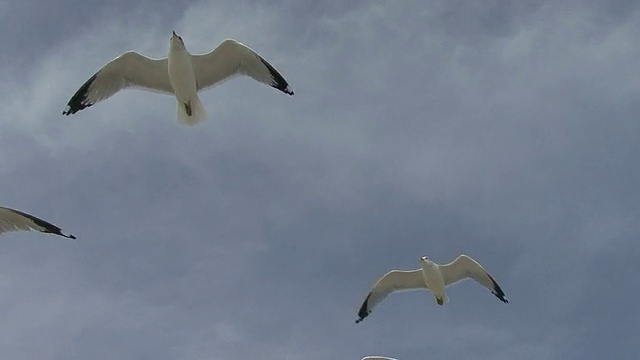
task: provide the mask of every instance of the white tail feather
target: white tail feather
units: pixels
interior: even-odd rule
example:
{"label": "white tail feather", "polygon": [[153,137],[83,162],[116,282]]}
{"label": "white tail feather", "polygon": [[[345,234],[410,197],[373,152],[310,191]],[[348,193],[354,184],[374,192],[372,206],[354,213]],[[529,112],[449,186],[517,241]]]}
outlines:
{"label": "white tail feather", "polygon": [[187,105],[183,103],[178,100],[177,105],[177,120],[182,124],[191,125],[195,125],[207,119],[207,115],[206,111],[198,97],[192,98],[188,103],[191,109],[191,115],[188,115],[187,110]]}

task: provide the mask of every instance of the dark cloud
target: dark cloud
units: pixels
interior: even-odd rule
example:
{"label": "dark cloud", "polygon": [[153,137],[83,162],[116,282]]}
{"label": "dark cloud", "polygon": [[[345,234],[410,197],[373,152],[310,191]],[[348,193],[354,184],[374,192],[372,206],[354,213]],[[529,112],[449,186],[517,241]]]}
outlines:
{"label": "dark cloud", "polygon": [[[62,8],[36,2],[0,7],[14,14],[4,33],[5,63],[0,131],[3,203],[48,219],[79,237],[75,242],[29,233],[5,234],[0,258],[1,348],[6,359],[129,359],[354,358],[377,353],[401,359],[434,358],[539,358],[630,359],[637,354],[634,299],[639,290],[632,269],[638,234],[637,101],[640,89],[635,67],[638,52],[637,2],[574,1],[561,4],[543,2],[283,2],[268,4],[256,2],[174,5],[70,2]],[[131,89],[69,118],[59,115],[70,96],[99,66],[131,47],[153,57],[165,56],[172,29],[181,33],[192,52],[206,52],[226,37],[234,37],[257,50],[285,76],[297,93],[291,98],[241,77],[201,94],[211,119],[193,128],[176,124],[173,98]],[[511,302],[505,306],[479,285],[467,281],[449,289],[450,304],[438,308],[427,292],[393,294],[363,324],[354,324],[357,309],[372,283],[390,268],[415,269],[422,254],[444,263],[463,251],[478,259],[498,280]],[[43,35],[17,43],[28,22]]]}

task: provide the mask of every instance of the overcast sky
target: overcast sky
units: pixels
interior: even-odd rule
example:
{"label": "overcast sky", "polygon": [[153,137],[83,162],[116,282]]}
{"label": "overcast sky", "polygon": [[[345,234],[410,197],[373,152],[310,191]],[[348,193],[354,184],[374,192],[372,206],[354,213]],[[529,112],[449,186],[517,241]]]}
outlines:
{"label": "overcast sky", "polygon": [[[640,11],[638,1],[578,1],[198,1],[170,2],[9,0],[0,2],[0,167],[2,174],[0,204],[37,215],[78,236],[77,241],[35,233],[9,233],[0,238],[0,352],[3,360],[104,359],[357,360],[366,355],[388,355],[402,360],[461,359],[636,359],[640,352],[638,256],[640,252],[640,72]],[[210,120],[193,127],[177,124],[173,97],[130,89],[70,117],[60,115],[70,97],[100,66],[131,48],[150,57],[166,57],[172,29],[179,33],[192,53],[206,53],[228,36],[251,46],[281,72],[297,93],[291,97],[247,78],[237,78],[200,94]],[[373,283],[389,269],[416,269],[421,255],[446,263],[462,252],[475,257],[499,282],[511,303],[504,305],[479,285],[468,281],[446,290],[451,302],[440,308],[427,292],[393,294],[362,323],[355,325],[356,312]]]}

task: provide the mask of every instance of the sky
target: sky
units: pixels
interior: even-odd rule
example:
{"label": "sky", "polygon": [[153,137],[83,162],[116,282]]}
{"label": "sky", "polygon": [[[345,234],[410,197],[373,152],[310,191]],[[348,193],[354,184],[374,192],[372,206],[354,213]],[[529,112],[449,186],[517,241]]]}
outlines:
{"label": "sky", "polygon": [[[358,359],[369,354],[406,359],[636,359],[640,349],[639,277],[634,274],[640,252],[640,143],[639,2],[598,0],[540,1],[202,1],[164,2],[24,0],[0,2],[0,173],[0,204],[39,216],[78,236],[76,241],[32,232],[13,232],[0,237],[0,348],[3,360],[95,359],[259,359],[282,360]],[[279,70],[297,94],[290,96],[246,78],[236,78],[199,94],[210,119],[194,127],[177,123],[174,97],[129,89],[72,116],[61,115],[70,97],[97,69],[128,49],[156,58],[166,56],[172,30],[182,36],[189,52],[206,53],[228,36],[249,45]],[[449,304],[437,307],[428,291],[392,294],[363,322],[355,325],[356,312],[373,283],[389,269],[418,269],[420,256],[447,263],[462,252],[474,257],[497,279],[511,303],[504,304],[471,280],[447,289]]]}

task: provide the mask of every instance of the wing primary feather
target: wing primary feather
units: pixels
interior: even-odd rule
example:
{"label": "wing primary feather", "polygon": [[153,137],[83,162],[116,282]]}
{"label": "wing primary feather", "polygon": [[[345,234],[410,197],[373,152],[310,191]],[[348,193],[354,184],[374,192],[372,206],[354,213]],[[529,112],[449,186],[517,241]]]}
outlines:
{"label": "wing primary feather", "polygon": [[372,293],[370,292],[364,301],[358,312],[358,317],[355,322],[356,322],[356,324],[361,322],[362,321],[369,315],[370,311],[368,308],[368,304],[369,298],[370,298]]}
{"label": "wing primary feather", "polygon": [[264,59],[260,56],[258,56],[263,65],[268,69],[274,81],[274,82],[271,86],[289,95],[294,95],[294,93],[289,87],[287,82],[279,72]]}
{"label": "wing primary feather", "polygon": [[493,277],[487,273],[487,275],[492,282],[493,283],[493,287],[492,294],[493,294],[500,300],[505,303],[509,303],[509,301],[505,298],[505,294],[504,292]]}
{"label": "wing primary feather", "polygon": [[41,232],[54,234],[68,238],[72,239],[76,239],[75,235],[62,233],[62,229],[46,221],[29,214],[16,210],[11,210],[31,220],[35,224],[41,228]]}
{"label": "wing primary feather", "polygon": [[13,209],[4,207],[0,207],[0,233],[5,231],[26,230],[36,230],[45,233],[50,233],[72,239],[76,239],[75,235],[63,233],[62,229],[46,221],[29,214]]}
{"label": "wing primary feather", "polygon": [[70,115],[93,105],[94,104],[90,102],[86,102],[88,90],[91,85],[94,81],[96,79],[97,73],[96,73],[82,85],[76,93],[72,97],[69,101],[66,109],[61,113],[64,115]]}

